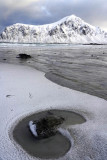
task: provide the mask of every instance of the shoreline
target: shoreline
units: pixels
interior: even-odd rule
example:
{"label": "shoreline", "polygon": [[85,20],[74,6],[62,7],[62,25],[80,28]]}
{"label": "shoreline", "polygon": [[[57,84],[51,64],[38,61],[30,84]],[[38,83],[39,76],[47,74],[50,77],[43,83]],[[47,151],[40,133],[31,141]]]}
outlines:
{"label": "shoreline", "polygon": [[[37,70],[44,72],[47,74],[51,74],[52,76],[51,75],[52,80],[57,83],[69,88],[92,95],[102,98],[106,100],[107,100],[107,78],[106,74],[107,62],[106,63],[107,55],[107,47],[105,46],[93,46],[78,46],[76,45],[71,47],[69,46],[64,47],[52,46],[54,47],[47,46],[43,47],[37,46],[27,46],[27,47],[22,45],[20,46],[12,46],[12,44],[9,48],[8,45],[4,48],[1,44],[0,49],[1,49],[0,56],[0,61],[4,63],[16,64],[21,65],[29,66],[36,69]],[[33,58],[24,61],[20,59],[16,58],[18,54],[23,53],[24,53],[29,55]]]}

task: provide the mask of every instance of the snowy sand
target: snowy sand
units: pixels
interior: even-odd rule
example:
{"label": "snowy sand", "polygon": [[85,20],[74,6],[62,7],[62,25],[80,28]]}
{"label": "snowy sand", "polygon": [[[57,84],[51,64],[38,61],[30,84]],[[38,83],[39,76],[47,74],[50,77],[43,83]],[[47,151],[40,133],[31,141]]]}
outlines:
{"label": "snowy sand", "polygon": [[35,70],[29,67],[15,65],[5,64],[0,63],[0,68],[0,160],[34,160],[38,159],[29,155],[12,139],[11,132],[12,126],[14,126],[16,122],[26,116],[32,113],[42,110],[54,108],[61,109],[67,109],[79,113],[84,116],[88,121],[84,123],[68,127],[68,130],[72,137],[73,137],[74,143],[72,147],[68,153],[64,157],[58,158],[61,160],[106,160],[107,156],[107,101],[96,97],[66,88],[58,85],[48,80],[44,77],[44,73]]}

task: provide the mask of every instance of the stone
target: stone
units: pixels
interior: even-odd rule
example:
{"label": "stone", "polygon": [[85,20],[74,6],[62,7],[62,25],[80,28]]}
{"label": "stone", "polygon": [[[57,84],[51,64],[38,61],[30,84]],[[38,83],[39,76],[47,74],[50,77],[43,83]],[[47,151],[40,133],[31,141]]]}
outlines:
{"label": "stone", "polygon": [[36,127],[36,131],[34,132],[37,132],[38,138],[47,138],[56,134],[57,132],[58,126],[62,124],[64,120],[64,118],[62,117],[58,117],[51,115],[52,116],[48,116],[44,118],[41,118],[41,119],[37,121],[33,121],[33,126],[35,123]]}
{"label": "stone", "polygon": [[20,53],[22,54],[19,54],[16,58],[24,59],[28,59],[32,57],[31,56],[26,54]]}

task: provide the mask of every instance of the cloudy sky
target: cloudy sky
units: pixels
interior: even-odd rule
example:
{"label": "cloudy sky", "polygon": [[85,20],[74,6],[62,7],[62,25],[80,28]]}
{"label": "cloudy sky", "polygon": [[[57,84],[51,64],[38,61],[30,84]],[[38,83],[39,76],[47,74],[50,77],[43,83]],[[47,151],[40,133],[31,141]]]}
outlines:
{"label": "cloudy sky", "polygon": [[44,24],[51,23],[57,21],[66,16],[73,14],[81,18],[87,22],[93,25],[101,27],[105,30],[107,31],[107,0],[0,0],[0,30],[1,30],[6,26],[16,23],[35,24]]}

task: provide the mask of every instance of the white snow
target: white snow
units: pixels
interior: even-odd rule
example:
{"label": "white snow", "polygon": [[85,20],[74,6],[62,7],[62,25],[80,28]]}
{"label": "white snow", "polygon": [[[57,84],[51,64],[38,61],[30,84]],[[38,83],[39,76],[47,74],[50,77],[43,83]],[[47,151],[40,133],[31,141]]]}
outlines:
{"label": "white snow", "polygon": [[0,42],[5,42],[24,43],[66,43],[81,44],[98,43],[103,44],[107,44],[107,33],[98,27],[95,27],[85,22],[81,19],[80,18],[75,16],[76,15],[72,15],[64,18],[57,22],[51,24],[41,25],[30,25],[18,23],[12,25],[5,28],[5,30],[1,33],[0,38]]}
{"label": "white snow", "polygon": [[38,135],[36,131],[36,124],[33,124],[33,121],[29,121],[29,128],[32,133],[36,138]]}
{"label": "white snow", "polygon": [[28,67],[15,65],[5,64],[0,63],[0,159],[5,160],[37,160],[37,158],[32,157],[25,152],[12,138],[12,129],[18,122],[20,120],[27,115],[43,110],[48,109],[55,109],[53,108],[71,110],[81,114],[87,119],[86,123],[69,126],[67,129],[73,139],[74,144],[69,151],[65,156],[58,160],[106,160],[107,156],[107,101],[96,97],[66,88],[58,85],[50,81],[44,77],[44,73],[38,71],[32,68]]}

